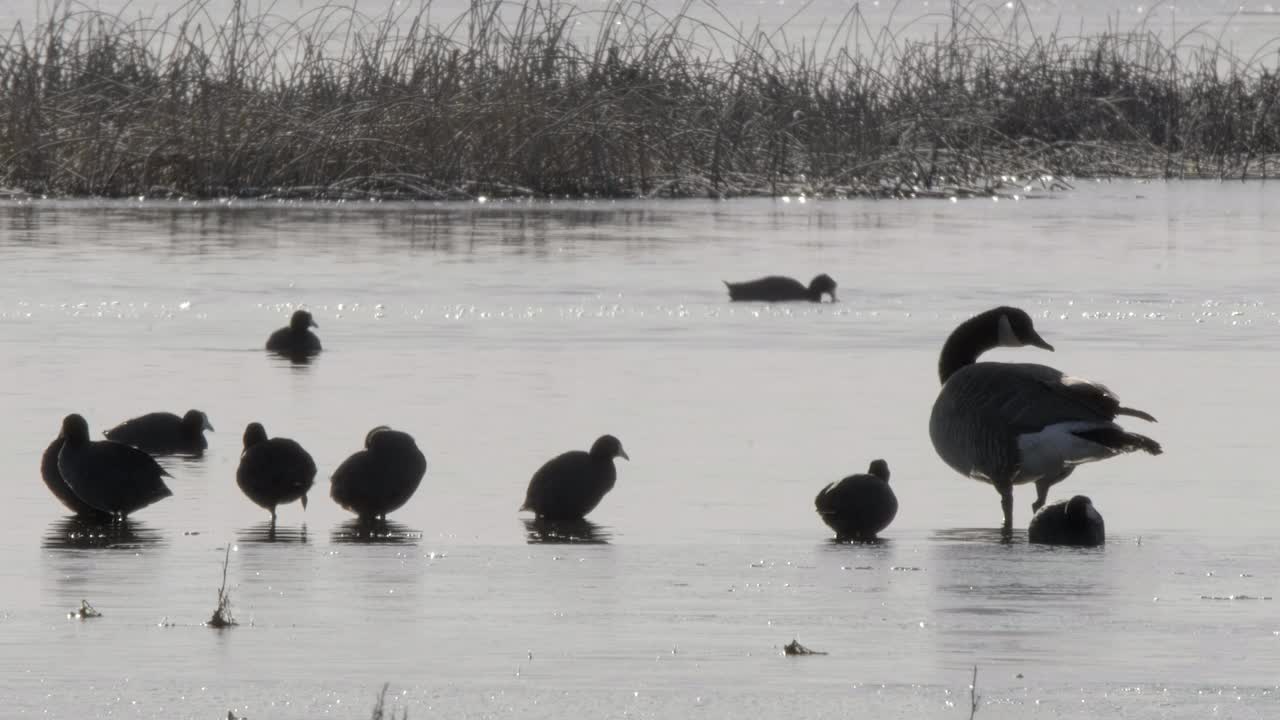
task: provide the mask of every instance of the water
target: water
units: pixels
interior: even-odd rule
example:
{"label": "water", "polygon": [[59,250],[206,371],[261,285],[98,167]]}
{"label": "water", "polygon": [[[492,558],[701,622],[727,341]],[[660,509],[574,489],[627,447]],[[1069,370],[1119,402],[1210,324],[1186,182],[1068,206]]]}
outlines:
{"label": "water", "polygon": [[[978,666],[979,718],[1274,717],[1280,706],[1276,485],[1272,478],[1274,357],[1280,342],[1276,189],[1263,184],[1109,182],[1019,201],[806,201],[490,203],[440,205],[41,201],[0,205],[0,394],[0,469],[8,479],[8,522],[0,528],[0,715],[7,717],[367,717],[382,683],[411,717],[736,717],[772,715],[967,718],[972,667]],[[1001,302],[1026,307],[1057,352],[997,350],[995,357],[1036,359],[1103,382],[1162,422],[1141,429],[1165,444],[1165,455],[1120,458],[1082,468],[1051,495],[1089,494],[1108,521],[1109,545],[1094,551],[998,544],[999,496],[953,473],[934,455],[925,431],[941,341],[959,319]],[[85,413],[93,433],[144,411],[205,409],[217,430],[203,460],[169,462],[175,496],[138,513],[126,535],[82,535],[36,477],[39,457],[66,412]],[[532,544],[518,508],[530,473],[553,453],[586,446],[602,431],[619,435],[632,460],[595,514],[597,544]],[[423,486],[383,537],[364,543],[327,494],[327,474],[381,423],[413,432],[431,463]],[[233,483],[243,425],[254,420],[309,447],[322,471],[308,508],[284,506],[276,533]],[[811,507],[817,490],[880,456],[889,460],[902,510],[880,546],[835,546]],[[825,270],[841,284],[837,306],[729,304],[719,281],[779,272],[806,277]],[[289,366],[258,349],[299,302],[314,310],[327,351],[311,366]],[[227,580],[239,628],[209,630],[227,545],[233,546]],[[1033,490],[1015,491],[1015,525],[1025,529]],[[792,638],[828,656],[782,657]],[[104,616],[69,620],[84,598]]]}

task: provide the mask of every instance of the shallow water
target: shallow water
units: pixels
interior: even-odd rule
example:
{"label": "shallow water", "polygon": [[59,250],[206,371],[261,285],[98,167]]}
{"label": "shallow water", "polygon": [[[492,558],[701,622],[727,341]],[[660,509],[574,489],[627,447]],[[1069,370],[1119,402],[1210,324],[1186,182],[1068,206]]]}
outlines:
{"label": "shallow water", "polygon": [[[1113,182],[1017,201],[737,201],[438,204],[292,204],[44,201],[0,204],[0,378],[0,468],[9,479],[9,521],[0,528],[0,692],[6,717],[366,717],[383,682],[411,717],[691,716],[968,717],[971,668],[978,666],[979,717],[1274,717],[1280,708],[1280,568],[1271,463],[1274,360],[1280,341],[1276,188],[1262,184]],[[997,543],[998,495],[946,469],[930,447],[926,427],[941,340],[961,318],[1001,302],[1026,307],[1057,352],[997,350],[1101,380],[1161,422],[1141,429],[1165,444],[1164,456],[1125,457],[1082,468],[1051,495],[1089,494],[1108,521],[1109,545],[1096,551]],[[167,460],[175,493],[111,536],[76,526],[38,480],[39,457],[67,411],[85,413],[93,433],[144,411],[205,409],[217,429],[202,460]],[[632,459],[592,519],[596,543],[532,544],[518,507],[529,475],[545,459],[605,432],[618,434]],[[327,494],[324,478],[381,423],[413,432],[431,464],[424,484],[383,537],[361,537]],[[244,424],[254,420],[309,447],[322,471],[308,508],[283,506],[275,534],[233,481]],[[818,488],[885,456],[902,509],[880,546],[834,545],[811,507]],[[807,278],[825,270],[841,284],[836,306],[729,304],[719,281],[780,272]],[[292,366],[258,349],[299,302],[314,310],[327,351],[312,365]],[[209,630],[226,544],[233,546],[227,580],[239,628]],[[1025,529],[1033,490],[1015,492],[1015,524]],[[827,656],[783,657],[792,638]],[[69,620],[83,597],[104,616]]]}

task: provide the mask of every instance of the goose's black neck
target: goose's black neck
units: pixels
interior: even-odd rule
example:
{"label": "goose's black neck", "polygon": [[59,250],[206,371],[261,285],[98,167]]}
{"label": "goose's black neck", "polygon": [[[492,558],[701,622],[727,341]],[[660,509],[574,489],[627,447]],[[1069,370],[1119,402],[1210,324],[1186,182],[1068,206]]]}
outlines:
{"label": "goose's black neck", "polygon": [[956,372],[976,362],[979,356],[988,350],[995,348],[999,343],[998,332],[989,313],[982,313],[962,323],[953,331],[944,344],[940,355],[938,369],[940,382],[945,384],[949,377]]}

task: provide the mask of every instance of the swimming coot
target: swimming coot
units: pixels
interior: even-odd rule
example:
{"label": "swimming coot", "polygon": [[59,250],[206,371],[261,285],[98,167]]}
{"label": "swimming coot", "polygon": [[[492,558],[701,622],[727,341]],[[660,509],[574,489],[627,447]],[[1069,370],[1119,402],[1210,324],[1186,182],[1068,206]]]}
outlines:
{"label": "swimming coot", "polygon": [[619,457],[630,460],[618,439],[608,434],[599,437],[592,445],[590,451],[571,451],[563,453],[548,461],[537,470],[529,482],[526,498],[520,510],[533,511],[538,518],[562,521],[581,519],[595,508],[606,494],[615,486],[617,474],[613,459]]}
{"label": "swimming coot", "polygon": [[892,522],[898,510],[898,502],[895,494],[889,483],[889,469],[886,460],[878,459],[871,462],[867,473],[851,475],[826,486],[815,498],[815,507],[822,519],[836,534],[839,540],[872,540]]}
{"label": "swimming coot", "polygon": [[276,518],[276,506],[300,500],[304,511],[307,505],[307,493],[314,484],[317,468],[310,454],[292,439],[278,437],[270,439],[261,423],[253,422],[247,425],[243,437],[244,445],[236,475],[237,484],[248,498],[271,513],[272,521]]}
{"label": "swimming coot", "polygon": [[1121,414],[1155,422],[1149,413],[1120,405],[1118,398],[1106,387],[1041,364],[977,362],[979,355],[995,347],[1020,347],[1028,345],[1052,351],[1053,347],[1041,338],[1026,312],[1012,307],[996,307],[961,323],[946,340],[939,359],[940,391],[933,406],[928,429],[937,454],[955,471],[994,486],[1001,496],[1004,533],[1012,532],[1012,486],[1034,482],[1038,491],[1033,511],[1043,507],[1049,487],[1070,475],[1078,465],[1140,450],[1155,455],[1163,451],[1158,441],[1125,430],[1113,421]]}
{"label": "swimming coot", "polygon": [[302,360],[319,353],[322,349],[320,340],[309,328],[318,327],[310,312],[303,310],[297,310],[292,314],[289,326],[273,332],[268,339],[266,345],[267,351],[295,359]]}
{"label": "swimming coot", "polygon": [[181,417],[169,412],[153,412],[123,422],[104,432],[104,436],[110,440],[132,446],[152,455],[184,454],[199,455],[209,446],[203,431],[214,430],[206,414],[200,410],[190,409]]}
{"label": "swimming coot", "polygon": [[348,457],[333,474],[331,480],[331,497],[342,507],[356,514],[362,521],[386,519],[386,515],[404,505],[416,491],[427,470],[427,461],[409,434],[379,425],[368,432],[365,439],[365,448]]}
{"label": "swimming coot", "polygon": [[793,278],[781,276],[770,276],[750,281],[738,283],[723,282],[727,286],[731,301],[758,301],[773,302],[798,301],[821,302],[823,295],[830,295],[832,302],[836,301],[836,283],[829,275],[821,274],[814,277],[808,287]]}
{"label": "swimming coot", "polygon": [[58,469],[69,488],[87,505],[110,515],[124,517],[173,494],[162,479],[170,474],[148,454],[134,447],[113,441],[90,441],[87,421],[77,413],[65,417],[62,428],[63,444],[58,456]]}

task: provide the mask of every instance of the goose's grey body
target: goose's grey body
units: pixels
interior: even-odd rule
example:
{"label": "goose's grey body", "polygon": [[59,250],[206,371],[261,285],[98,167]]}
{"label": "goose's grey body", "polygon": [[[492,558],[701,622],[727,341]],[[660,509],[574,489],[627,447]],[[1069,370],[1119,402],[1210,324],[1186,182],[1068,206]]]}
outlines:
{"label": "goose's grey body", "polygon": [[1097,546],[1105,543],[1105,526],[1103,518],[1093,505],[1089,497],[1077,495],[1069,499],[1055,502],[1045,506],[1031,520],[1028,530],[1028,538],[1030,543],[1078,546]]}
{"label": "goose's grey body", "polygon": [[930,416],[930,436],[937,454],[960,474],[992,484],[1001,494],[1006,531],[1012,527],[1012,485],[1035,483],[1038,491],[1033,511],[1043,506],[1050,487],[1070,475],[1078,465],[1137,450],[1159,455],[1162,447],[1152,439],[1125,430],[1114,421],[1124,414],[1154,422],[1150,414],[1121,406],[1117,397],[1106,387],[1044,365],[1021,363],[975,362],[978,355],[996,346],[1053,348],[1038,335],[1025,311],[1001,306],[962,323],[947,340],[938,368],[942,386]]}

